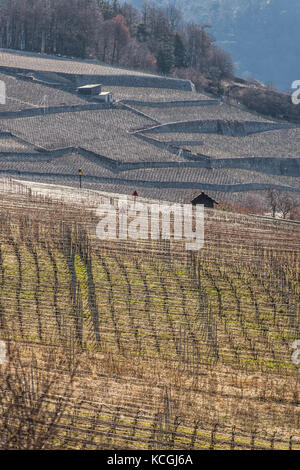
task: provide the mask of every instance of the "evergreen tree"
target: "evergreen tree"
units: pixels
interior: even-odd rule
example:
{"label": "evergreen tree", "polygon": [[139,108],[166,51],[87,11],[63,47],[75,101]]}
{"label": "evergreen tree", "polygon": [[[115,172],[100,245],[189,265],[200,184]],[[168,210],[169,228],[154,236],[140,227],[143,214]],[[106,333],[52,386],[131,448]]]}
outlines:
{"label": "evergreen tree", "polygon": [[118,15],[120,12],[120,10],[121,8],[118,0],[113,0],[112,3],[112,8],[114,16]]}
{"label": "evergreen tree", "polygon": [[156,59],[157,59],[157,66],[158,72],[165,74],[169,74],[175,64],[174,47],[173,38],[171,37],[167,37],[163,39],[160,42]]}
{"label": "evergreen tree", "polygon": [[109,0],[98,0],[99,6],[101,10],[104,20],[109,20],[113,18],[117,15],[116,14],[114,11],[114,7]]}
{"label": "evergreen tree", "polygon": [[136,28],[136,37],[139,42],[145,42],[147,41],[149,36],[149,32],[147,30],[146,24],[144,23],[139,23]]}
{"label": "evergreen tree", "polygon": [[176,68],[179,68],[186,67],[186,49],[182,36],[178,33],[176,33],[174,39],[174,50],[175,64]]}

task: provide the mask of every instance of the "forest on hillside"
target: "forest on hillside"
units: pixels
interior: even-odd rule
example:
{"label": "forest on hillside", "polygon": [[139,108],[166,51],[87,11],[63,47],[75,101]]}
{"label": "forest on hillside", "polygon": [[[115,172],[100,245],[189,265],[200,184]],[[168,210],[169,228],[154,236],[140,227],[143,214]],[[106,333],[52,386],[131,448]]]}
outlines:
{"label": "forest on hillside", "polygon": [[[164,4],[164,0],[138,2],[138,9],[130,1],[114,0],[0,0],[0,47],[5,48],[59,55],[76,58],[95,59],[108,64],[192,80],[197,90],[209,92],[217,96],[227,96],[262,114],[295,122],[300,122],[300,107],[293,105],[289,95],[280,93],[273,85],[265,86],[254,80],[242,81],[234,77],[235,69],[232,55],[217,46],[211,23],[186,22],[183,13],[174,2]],[[206,11],[202,19],[213,19]],[[232,19],[224,15],[223,21],[228,21],[229,27]],[[214,1],[215,8],[221,8],[221,3]],[[242,11],[246,14],[247,9],[235,11],[236,16]],[[257,0],[251,0],[250,4],[254,7]],[[221,10],[216,24],[221,21]],[[185,3],[181,2],[181,7],[185,10]],[[246,31],[247,22],[245,17],[244,26]],[[207,5],[206,0],[200,5]],[[257,24],[262,20],[258,17]]]}
{"label": "forest on hillside", "polygon": [[[170,4],[177,6],[184,12],[184,19],[200,25],[207,24],[211,26],[210,31],[216,39],[217,45],[233,55],[237,74],[245,78],[251,75],[265,83],[271,83],[281,90],[289,89],[293,81],[299,78],[298,46],[300,11],[299,0],[157,0],[153,0],[157,5],[164,6]],[[130,0],[133,5],[140,7],[145,0]]]}
{"label": "forest on hillside", "polygon": [[181,11],[174,6],[160,7],[152,3],[145,3],[140,11],[128,3],[119,4],[118,0],[2,0],[0,22],[0,47],[85,58],[93,58],[110,64],[168,74],[181,70],[193,69],[217,80],[233,73],[233,62],[230,54],[224,52],[217,47],[213,38],[205,28],[191,23],[183,24]]}

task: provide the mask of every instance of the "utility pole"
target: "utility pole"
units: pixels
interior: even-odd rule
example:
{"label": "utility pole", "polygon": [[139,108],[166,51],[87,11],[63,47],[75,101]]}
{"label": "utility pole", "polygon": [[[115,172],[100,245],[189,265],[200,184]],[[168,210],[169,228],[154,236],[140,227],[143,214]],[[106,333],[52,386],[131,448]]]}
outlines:
{"label": "utility pole", "polygon": [[83,173],[81,169],[78,170],[79,182],[79,187],[82,188],[82,175]]}

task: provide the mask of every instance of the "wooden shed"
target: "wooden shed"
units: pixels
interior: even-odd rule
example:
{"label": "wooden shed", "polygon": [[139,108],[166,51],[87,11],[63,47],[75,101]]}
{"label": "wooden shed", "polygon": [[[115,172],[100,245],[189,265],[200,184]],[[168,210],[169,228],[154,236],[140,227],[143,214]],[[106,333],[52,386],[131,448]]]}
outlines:
{"label": "wooden shed", "polygon": [[96,96],[100,94],[101,92],[101,84],[86,84],[88,85],[81,86],[77,88],[78,93],[81,94],[89,96]]}
{"label": "wooden shed", "polygon": [[208,208],[214,208],[215,203],[216,205],[219,203],[205,193],[203,192],[202,192],[199,194],[190,201],[192,204],[193,205],[201,204]]}
{"label": "wooden shed", "polygon": [[97,100],[107,104],[112,104],[114,101],[114,97],[112,92],[101,92],[97,97],[96,96]]}

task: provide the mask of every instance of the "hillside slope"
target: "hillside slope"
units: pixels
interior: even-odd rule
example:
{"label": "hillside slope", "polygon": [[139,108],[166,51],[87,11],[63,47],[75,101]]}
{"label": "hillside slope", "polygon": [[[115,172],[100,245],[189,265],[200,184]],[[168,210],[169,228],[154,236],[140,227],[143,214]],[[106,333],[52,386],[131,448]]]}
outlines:
{"label": "hillside slope", "polygon": [[[136,190],[142,196],[187,203],[201,190],[210,191],[217,200],[246,200],[250,193],[254,193],[263,201],[265,191],[272,188],[291,193],[296,199],[300,191],[299,125],[253,113],[243,106],[234,105],[229,101],[194,92],[190,81],[143,74],[84,61],[62,60],[40,55],[1,52],[0,78],[6,85],[6,103],[0,106],[0,170],[1,174],[33,180],[78,186],[78,168],[83,171],[83,187],[128,194]],[[103,90],[113,92],[115,101],[112,105],[102,104],[96,98],[77,94],[77,85],[99,82],[101,78]]]}
{"label": "hillside slope", "polygon": [[[1,303],[0,338],[9,344],[8,364],[0,369],[0,384],[3,395],[0,418],[0,448],[25,449],[231,449],[300,449],[298,367],[291,362],[293,340],[299,339],[299,271],[300,249],[299,224],[228,214],[207,209],[205,220],[205,245],[199,252],[186,251],[182,241],[100,240],[94,235],[98,218],[94,211],[102,201],[117,203],[120,195],[27,183],[0,179],[1,207],[0,241]],[[30,403],[11,406],[18,392],[30,393],[32,380],[36,387]],[[27,421],[22,410],[35,409],[30,415],[30,426],[37,430],[35,435],[27,432]],[[49,431],[49,420],[56,418]]]}

